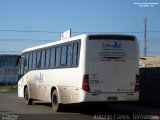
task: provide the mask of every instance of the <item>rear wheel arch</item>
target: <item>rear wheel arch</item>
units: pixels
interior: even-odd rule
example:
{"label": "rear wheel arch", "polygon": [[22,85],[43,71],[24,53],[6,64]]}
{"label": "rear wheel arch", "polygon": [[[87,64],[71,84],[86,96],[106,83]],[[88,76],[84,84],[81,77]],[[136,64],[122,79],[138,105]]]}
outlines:
{"label": "rear wheel arch", "polygon": [[23,91],[23,97],[25,93],[25,89],[29,86],[25,85]]}
{"label": "rear wheel arch", "polygon": [[59,103],[60,102],[60,98],[59,89],[57,87],[53,86],[51,89],[50,96],[51,101],[52,99],[52,94],[54,91],[55,89],[57,91],[59,99]]}
{"label": "rear wheel arch", "polygon": [[60,97],[58,89],[56,87],[52,87],[51,89],[51,93],[49,94],[51,94],[51,98],[52,108],[54,112],[58,112],[62,110],[62,104],[60,102]]}

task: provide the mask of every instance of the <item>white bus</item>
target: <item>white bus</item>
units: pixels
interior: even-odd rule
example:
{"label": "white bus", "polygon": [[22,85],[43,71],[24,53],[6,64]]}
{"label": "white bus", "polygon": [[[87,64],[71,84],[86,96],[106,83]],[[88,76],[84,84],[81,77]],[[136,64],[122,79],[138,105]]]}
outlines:
{"label": "white bus", "polygon": [[139,98],[139,75],[138,54],[139,52],[137,40],[135,36],[128,35],[110,34],[84,34],[67,39],[58,41],[24,50],[21,54],[21,62],[19,71],[18,94],[19,97],[23,97],[27,104],[30,105],[32,104],[33,100],[40,100],[45,101],[53,103],[52,104],[53,111],[60,111],[62,104],[76,103],[93,102],[123,101],[137,101]]}

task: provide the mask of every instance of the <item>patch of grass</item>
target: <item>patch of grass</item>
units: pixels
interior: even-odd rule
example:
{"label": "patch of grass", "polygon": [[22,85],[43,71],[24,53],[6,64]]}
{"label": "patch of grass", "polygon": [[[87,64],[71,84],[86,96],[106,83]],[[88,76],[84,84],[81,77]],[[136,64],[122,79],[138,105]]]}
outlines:
{"label": "patch of grass", "polygon": [[19,88],[18,87],[17,85],[0,85],[0,90],[4,90],[15,91]]}

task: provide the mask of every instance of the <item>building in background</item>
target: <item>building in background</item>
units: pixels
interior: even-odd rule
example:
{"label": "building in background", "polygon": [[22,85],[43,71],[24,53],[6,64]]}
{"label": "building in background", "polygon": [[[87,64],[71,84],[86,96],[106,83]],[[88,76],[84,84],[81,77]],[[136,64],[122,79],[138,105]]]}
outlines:
{"label": "building in background", "polygon": [[140,81],[140,102],[142,102],[144,104],[152,104],[157,105],[159,104],[160,106],[160,86],[159,88],[160,84],[160,56],[146,56],[148,57],[143,57],[139,59]]}
{"label": "building in background", "polygon": [[0,85],[5,84],[17,84],[18,78],[18,67],[19,55],[13,55],[9,54],[11,55],[0,55]]}
{"label": "building in background", "polygon": [[139,58],[139,67],[142,68],[156,67],[160,67],[160,56],[146,56],[148,57],[143,57]]}

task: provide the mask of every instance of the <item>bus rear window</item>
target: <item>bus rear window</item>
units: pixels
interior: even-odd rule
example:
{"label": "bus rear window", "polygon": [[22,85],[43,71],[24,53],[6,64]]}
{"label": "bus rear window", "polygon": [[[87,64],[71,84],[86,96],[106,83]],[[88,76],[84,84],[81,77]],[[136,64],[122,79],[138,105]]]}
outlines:
{"label": "bus rear window", "polygon": [[89,40],[107,40],[105,39],[114,40],[129,40],[134,41],[135,40],[135,36],[125,35],[91,35],[90,37],[89,35]]}
{"label": "bus rear window", "polygon": [[93,59],[102,60],[103,62],[103,60],[107,61],[105,60],[116,59],[114,60],[120,59],[124,61],[124,60],[129,59],[136,59],[137,52],[136,49],[136,45],[135,41],[125,40],[118,40],[120,39],[114,40],[108,40],[110,39],[106,40],[107,39],[103,40],[89,40],[88,42],[87,49],[88,47],[88,52],[87,54],[88,58]]}

